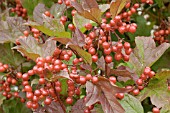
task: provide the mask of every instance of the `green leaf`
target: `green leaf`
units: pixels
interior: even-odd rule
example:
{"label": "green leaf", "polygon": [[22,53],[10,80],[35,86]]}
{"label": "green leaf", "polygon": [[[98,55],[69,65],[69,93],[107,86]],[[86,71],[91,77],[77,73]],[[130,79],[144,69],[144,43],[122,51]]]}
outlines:
{"label": "green leaf", "polygon": [[5,43],[7,44],[0,44],[0,62],[7,64],[11,64],[10,65],[15,67],[16,68],[22,63],[26,60],[21,56],[21,54],[11,49],[11,47],[9,43]]}
{"label": "green leaf", "polygon": [[[133,18],[136,23],[138,26],[136,32],[132,34],[133,33],[127,33],[130,38],[131,41],[134,41],[135,39],[135,37],[140,36],[151,36],[151,31],[153,28],[154,23],[155,25],[155,21],[151,21],[151,25],[147,25],[147,20],[142,16],[144,15],[138,16],[140,15],[134,15],[134,18]],[[141,29],[141,28],[145,28],[146,29]]]}
{"label": "green leaf", "polygon": [[92,59],[91,54],[90,54],[84,50],[82,49],[78,46],[74,45],[70,45],[71,49],[75,50],[81,58],[84,58],[82,59],[86,62],[84,63],[92,64]]}
{"label": "green leaf", "polygon": [[161,9],[164,5],[164,4],[163,0],[155,0],[155,1],[158,5]]}
{"label": "green leaf", "polygon": [[35,61],[38,57],[44,57],[44,58],[48,56],[52,56],[54,51],[55,51],[56,45],[56,41],[52,40],[48,40],[43,44],[39,44],[34,37],[30,36],[29,36],[26,38],[19,39],[19,41],[21,45],[19,45],[13,48],[13,49],[17,49],[20,53]]}
{"label": "green leaf", "polygon": [[20,0],[23,7],[27,9],[27,13],[29,17],[32,17],[33,13],[33,11],[36,6],[39,2],[39,0],[32,0],[34,1],[28,0]]}
{"label": "green leaf", "polygon": [[170,113],[170,104],[163,106],[161,109],[160,113]]}
{"label": "green leaf", "polygon": [[137,37],[135,38],[136,46],[133,52],[134,53],[131,53],[129,62],[133,65],[133,68],[135,72],[139,75],[141,75],[143,72],[144,68],[148,66],[151,67],[163,54],[170,46],[170,44],[166,43],[161,44],[160,46],[156,47],[156,45],[154,41],[155,40],[151,38],[153,37]]}
{"label": "green leaf", "polygon": [[[39,4],[37,3],[42,3],[46,4],[47,7],[51,7],[53,5],[53,1],[45,0],[21,0],[21,3],[23,7],[27,9],[27,13],[30,18],[34,17],[33,16],[33,14],[35,7]],[[41,10],[41,9],[40,8],[40,10]]]}
{"label": "green leaf", "polygon": [[145,98],[150,97],[150,99],[153,105],[157,106],[159,108],[170,104],[170,91],[168,90],[167,81],[169,78],[170,80],[170,70],[164,70],[156,74],[156,76],[151,79],[147,87],[142,90],[140,94],[139,94],[137,98],[141,101],[143,101]]}
{"label": "green leaf", "polygon": [[124,7],[130,0],[113,0],[111,3],[110,8],[110,12],[112,16],[112,19],[114,19],[114,17],[118,15],[122,10]]}
{"label": "green leaf", "polygon": [[169,66],[170,62],[169,58],[170,54],[170,48],[168,49],[167,50],[163,55],[162,55],[160,59],[156,62],[155,63],[152,67],[152,69],[156,71],[157,70],[161,69],[166,68],[170,69],[170,64]]}
{"label": "green leaf", "polygon": [[73,22],[75,26],[81,30],[81,32],[85,32],[86,30],[85,26],[84,28],[85,24],[90,23],[90,20],[85,18],[82,16],[80,16],[77,12],[73,17]]}
{"label": "green leaf", "polygon": [[3,109],[4,113],[32,113],[30,109],[27,108],[25,104],[20,102],[19,99],[8,99],[10,100],[5,100],[3,103]]}
{"label": "green leaf", "polygon": [[19,36],[23,36],[23,32],[26,30],[29,31],[29,27],[22,24],[26,22],[26,21],[19,17],[7,17],[6,21],[0,21],[0,27],[1,25],[0,32],[0,43],[4,43],[11,42],[15,43],[17,41],[15,40],[19,38]]}
{"label": "green leaf", "polygon": [[3,101],[7,98],[1,94],[0,95],[0,107],[3,103]]}
{"label": "green leaf", "polygon": [[134,96],[127,94],[125,94],[125,97],[120,101],[119,101],[122,106],[125,110],[125,113],[144,113],[143,107],[142,106],[139,100],[134,97]]}
{"label": "green leaf", "polygon": [[63,78],[62,78],[58,80],[62,83],[61,87],[62,91],[59,93],[65,96],[69,95],[68,94],[67,90],[68,92],[68,88],[67,81],[69,79]]}

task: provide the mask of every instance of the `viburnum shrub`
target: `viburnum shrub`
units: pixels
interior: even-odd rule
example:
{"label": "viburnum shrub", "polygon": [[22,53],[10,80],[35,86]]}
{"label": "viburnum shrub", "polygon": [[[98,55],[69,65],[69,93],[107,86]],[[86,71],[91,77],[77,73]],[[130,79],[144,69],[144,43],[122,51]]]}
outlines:
{"label": "viburnum shrub", "polygon": [[169,37],[170,35],[170,1],[166,0],[75,0],[1,0],[0,3],[0,68],[0,113],[91,113],[170,113],[170,51]]}

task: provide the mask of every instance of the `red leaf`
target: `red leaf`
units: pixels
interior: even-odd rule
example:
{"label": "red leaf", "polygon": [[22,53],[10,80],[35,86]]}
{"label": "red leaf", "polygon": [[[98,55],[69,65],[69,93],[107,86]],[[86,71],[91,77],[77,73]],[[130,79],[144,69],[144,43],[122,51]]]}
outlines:
{"label": "red leaf", "polygon": [[123,93],[131,91],[124,88],[120,88],[116,86],[111,85],[111,84],[108,79],[100,77],[99,80],[99,82],[95,85],[90,82],[87,82],[86,87],[87,96],[86,97],[86,106],[89,106],[95,104],[96,102],[100,102],[102,106],[103,111],[106,113],[123,113],[125,112],[121,105],[120,104],[117,100],[115,96],[116,93]]}

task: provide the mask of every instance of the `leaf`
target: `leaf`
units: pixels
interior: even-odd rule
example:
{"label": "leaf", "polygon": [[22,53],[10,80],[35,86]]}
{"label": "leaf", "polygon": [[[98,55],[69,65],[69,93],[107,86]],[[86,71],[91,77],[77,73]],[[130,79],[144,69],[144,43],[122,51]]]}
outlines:
{"label": "leaf", "polygon": [[160,113],[170,113],[170,104],[163,106],[160,111]]}
{"label": "leaf", "polygon": [[122,10],[127,3],[131,1],[129,0],[112,0],[110,7],[110,12],[112,16],[112,19],[114,19],[114,17],[118,15]]}
{"label": "leaf", "polygon": [[74,45],[70,45],[70,48],[78,53],[78,54],[82,59],[83,57],[84,62],[90,64],[91,66],[92,62],[92,59],[91,54],[90,54],[84,50],[82,49],[78,46]]}
{"label": "leaf", "polygon": [[64,32],[66,31],[60,32],[58,32],[57,29],[58,29],[57,26],[55,31],[54,27],[52,31],[49,26],[49,28],[45,27],[47,26],[41,25],[40,24],[30,21],[29,21],[26,23],[24,24],[30,26],[39,30],[45,34],[51,36],[61,37],[70,38],[71,36],[69,32]]}
{"label": "leaf", "polygon": [[129,91],[123,88],[120,88],[116,86],[111,85],[111,84],[108,79],[102,78],[103,77],[99,78],[99,82],[96,84],[95,85],[90,82],[87,82],[86,85],[86,94],[87,92],[86,101],[86,106],[89,106],[95,104],[96,102],[100,102],[102,106],[103,111],[106,113],[123,113],[125,112],[121,105],[120,104],[117,100],[115,96],[116,93],[120,93],[120,92],[124,93]]}
{"label": "leaf", "polygon": [[161,0],[155,0],[155,1],[158,5],[160,8],[164,7],[164,2]]}
{"label": "leaf", "polygon": [[21,103],[19,99],[8,99],[10,100],[5,100],[3,103],[3,109],[4,113],[32,113],[31,110],[26,107],[24,103]]}
{"label": "leaf", "polygon": [[74,105],[73,104],[72,111],[70,112],[75,113],[84,113],[84,109],[86,108],[84,101],[84,99],[80,99],[78,100],[77,101]]}
{"label": "leaf", "polygon": [[33,79],[31,82],[31,86],[39,84],[39,79]]}
{"label": "leaf", "polygon": [[21,3],[23,7],[27,9],[27,13],[29,17],[32,17],[33,13],[33,11],[36,5],[38,4],[39,0],[29,1],[31,0],[20,0]]}
{"label": "leaf", "polygon": [[[65,113],[65,112],[62,108],[59,102],[57,102],[51,101],[53,102],[49,105],[45,105],[45,110],[49,113]],[[64,107],[65,107],[65,106],[64,105]]]}
{"label": "leaf", "polygon": [[138,96],[137,98],[141,101],[143,101],[145,98],[150,97],[150,99],[153,105],[154,105],[159,108],[170,104],[170,91],[168,91],[167,83],[167,79],[170,79],[170,70],[164,70],[156,74],[156,76],[151,79],[147,87],[143,90],[141,92]]}
{"label": "leaf", "polygon": [[25,20],[21,19],[23,18],[17,17],[7,17],[7,20],[5,21],[0,21],[0,24],[2,28],[0,28],[0,43],[4,43],[11,42],[15,43],[17,38],[19,38],[19,36],[23,36],[23,32],[26,30],[29,31],[29,27],[22,24],[25,23]]}
{"label": "leaf", "polygon": [[80,29],[81,32],[85,32],[86,30],[85,26],[84,28],[85,24],[90,23],[90,20],[85,18],[82,16],[80,16],[77,12],[73,17],[73,22],[76,27]]}
{"label": "leaf", "polygon": [[82,4],[80,4],[77,2],[75,2],[71,1],[71,5],[77,10],[80,15],[97,23],[100,24],[101,20],[101,14],[102,16],[101,10],[100,10],[96,1],[97,0],[82,0]]}
{"label": "leaf", "polygon": [[133,65],[133,68],[135,72],[139,75],[143,73],[144,68],[148,66],[151,67],[163,54],[170,46],[170,44],[166,43],[161,44],[160,46],[156,47],[156,45],[153,39],[151,38],[153,37],[137,37],[135,38],[136,46],[133,52],[134,53],[131,53],[129,62]]}
{"label": "leaf", "polygon": [[85,38],[83,33],[77,28],[76,28],[72,38],[67,44],[68,45],[76,45],[80,47],[83,47],[86,43],[85,42]]}
{"label": "leaf", "polygon": [[0,44],[0,54],[1,52],[0,57],[0,62],[5,63],[3,64],[8,64],[15,67],[16,68],[22,63],[26,60],[21,56],[22,55],[17,52],[11,49],[11,47],[9,43],[6,44]]}
{"label": "leaf", "polygon": [[99,8],[101,11],[103,13],[110,8],[110,4],[102,4],[98,6],[100,7]]}
{"label": "leaf", "polygon": [[30,36],[29,36],[26,38],[19,39],[19,41],[21,45],[19,45],[13,48],[13,49],[17,49],[20,53],[30,58],[35,61],[38,57],[44,57],[44,58],[48,56],[52,56],[54,51],[55,51],[56,45],[56,41],[52,40],[48,40],[43,44],[39,44],[34,37]]}
{"label": "leaf", "polygon": [[50,13],[56,18],[60,18],[61,17],[63,13],[66,8],[66,6],[63,2],[63,4],[59,4],[57,2],[55,5],[54,3],[50,9]]}
{"label": "leaf", "polygon": [[105,70],[105,60],[103,56],[96,62],[96,63],[98,67],[99,68],[103,70]]}
{"label": "leaf", "polygon": [[144,110],[139,100],[137,99],[133,96],[129,94],[125,94],[125,97],[120,101],[119,101],[122,106],[125,110],[126,112],[124,113],[144,113]]}
{"label": "leaf", "polygon": [[43,15],[46,10],[47,12],[47,10],[44,4],[40,3],[34,8],[33,15],[33,17],[35,21],[41,25],[43,24]]}
{"label": "leaf", "polygon": [[1,94],[0,95],[0,107],[3,103],[3,101],[7,98]]}
{"label": "leaf", "polygon": [[54,82],[56,79],[63,78],[72,79],[69,77],[69,73],[66,71],[61,71],[58,73],[53,75],[53,77],[51,78]]}

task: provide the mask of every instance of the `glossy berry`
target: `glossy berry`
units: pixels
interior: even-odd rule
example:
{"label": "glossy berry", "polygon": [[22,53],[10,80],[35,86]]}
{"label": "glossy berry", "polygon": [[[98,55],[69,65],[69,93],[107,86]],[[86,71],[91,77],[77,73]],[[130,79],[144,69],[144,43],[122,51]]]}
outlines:
{"label": "glossy berry", "polygon": [[73,102],[73,98],[71,97],[67,97],[66,102],[68,104],[72,104]]}
{"label": "glossy berry", "polygon": [[159,108],[154,107],[152,110],[153,113],[160,113],[160,112]]}

